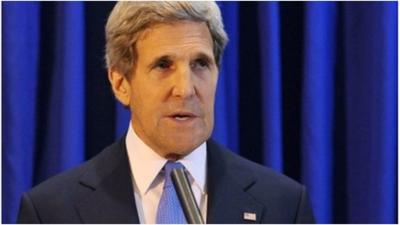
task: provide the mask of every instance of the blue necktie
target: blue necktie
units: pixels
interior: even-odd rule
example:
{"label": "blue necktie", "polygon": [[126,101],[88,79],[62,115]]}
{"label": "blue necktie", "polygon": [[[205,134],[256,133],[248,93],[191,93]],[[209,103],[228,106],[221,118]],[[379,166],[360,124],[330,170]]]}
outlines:
{"label": "blue necktie", "polygon": [[180,203],[170,175],[172,170],[176,168],[183,168],[183,165],[181,163],[177,163],[172,161],[168,161],[164,167],[165,177],[165,181],[162,194],[159,203],[157,212],[156,223],[161,224],[183,224],[187,223]]}

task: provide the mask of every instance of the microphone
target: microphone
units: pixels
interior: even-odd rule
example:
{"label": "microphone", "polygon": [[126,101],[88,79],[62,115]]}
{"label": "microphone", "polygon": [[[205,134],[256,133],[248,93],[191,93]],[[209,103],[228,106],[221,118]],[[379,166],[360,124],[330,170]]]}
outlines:
{"label": "microphone", "polygon": [[197,204],[190,186],[189,181],[184,169],[182,168],[178,168],[180,169],[173,169],[171,173],[172,180],[179,199],[184,212],[186,218],[189,224],[204,224],[204,222]]}

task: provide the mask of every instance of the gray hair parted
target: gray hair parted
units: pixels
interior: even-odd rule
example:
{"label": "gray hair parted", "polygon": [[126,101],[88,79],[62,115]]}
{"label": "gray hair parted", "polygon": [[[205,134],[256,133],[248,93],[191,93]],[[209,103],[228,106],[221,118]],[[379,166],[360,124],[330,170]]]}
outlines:
{"label": "gray hair parted", "polygon": [[112,68],[121,73],[128,78],[134,68],[137,59],[136,44],[140,35],[150,26],[159,23],[175,22],[181,20],[187,20],[203,22],[207,24],[213,40],[213,49],[215,60],[219,67],[224,49],[228,41],[227,35],[224,29],[220,11],[216,3],[209,1],[164,1],[160,2],[150,1],[120,1],[114,7],[108,19],[106,26],[106,63],[108,68]]}

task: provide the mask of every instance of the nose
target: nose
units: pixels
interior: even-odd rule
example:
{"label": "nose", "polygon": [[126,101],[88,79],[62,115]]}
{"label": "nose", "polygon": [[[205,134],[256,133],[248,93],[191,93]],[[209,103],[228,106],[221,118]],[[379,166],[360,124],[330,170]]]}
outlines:
{"label": "nose", "polygon": [[192,97],[195,93],[195,86],[193,80],[193,75],[189,65],[187,66],[183,66],[178,69],[173,76],[173,83],[172,94],[174,97],[181,98],[188,98]]}

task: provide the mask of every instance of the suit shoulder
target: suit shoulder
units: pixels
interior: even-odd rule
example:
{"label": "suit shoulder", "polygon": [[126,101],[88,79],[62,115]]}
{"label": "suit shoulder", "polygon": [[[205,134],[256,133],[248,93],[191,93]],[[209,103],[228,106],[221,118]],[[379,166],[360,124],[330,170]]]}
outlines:
{"label": "suit shoulder", "polygon": [[50,178],[36,186],[22,196],[21,203],[19,220],[23,221],[30,221],[35,214],[35,221],[39,221],[43,223],[80,223],[81,221],[76,209],[76,204],[84,201],[95,188],[95,186],[102,183],[109,175],[113,173],[124,158],[127,153],[123,139],[107,147],[96,156],[84,163],[67,171]]}
{"label": "suit shoulder", "polygon": [[215,142],[210,143],[221,150],[220,151],[223,155],[224,161],[228,169],[234,173],[237,174],[236,177],[245,177],[250,175],[256,178],[259,185],[265,185],[269,187],[269,188],[286,189],[299,191],[302,187],[302,185],[293,179],[281,173],[263,165],[256,163],[236,154],[230,150],[222,146]]}
{"label": "suit shoulder", "polygon": [[80,178],[86,174],[94,171],[102,173],[105,169],[100,165],[105,165],[106,161],[113,157],[114,154],[112,153],[116,148],[120,148],[121,141],[118,141],[109,146],[104,149],[97,155],[91,159],[75,167],[60,173],[54,176],[49,178],[28,191],[29,196],[33,199],[48,197],[46,198],[61,197],[73,197],[71,191],[75,186],[79,184]]}
{"label": "suit shoulder", "polygon": [[265,208],[267,213],[261,213],[260,223],[293,223],[298,221],[313,222],[312,213],[309,206],[305,188],[303,185],[285,175],[259,164],[255,163],[240,156],[221,146],[214,142],[209,141],[208,149],[210,163],[213,173],[217,173],[214,183],[222,180],[227,183],[232,187],[237,186],[236,190],[241,190],[235,193],[243,193],[244,199],[258,205],[262,208]]}

